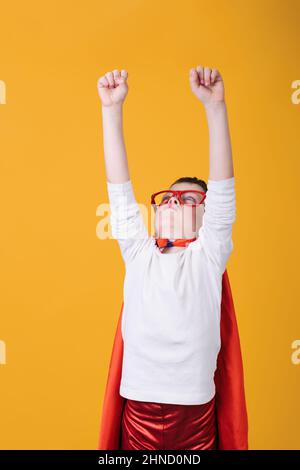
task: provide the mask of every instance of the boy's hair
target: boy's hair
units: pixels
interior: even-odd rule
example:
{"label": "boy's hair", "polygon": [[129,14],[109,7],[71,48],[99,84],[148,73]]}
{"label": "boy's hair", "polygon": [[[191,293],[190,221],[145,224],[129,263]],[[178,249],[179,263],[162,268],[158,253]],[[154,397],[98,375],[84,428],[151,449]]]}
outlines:
{"label": "boy's hair", "polygon": [[170,187],[175,184],[178,183],[184,182],[198,184],[201,188],[202,191],[207,192],[207,185],[205,181],[196,177],[182,177],[178,179],[171,184]]}

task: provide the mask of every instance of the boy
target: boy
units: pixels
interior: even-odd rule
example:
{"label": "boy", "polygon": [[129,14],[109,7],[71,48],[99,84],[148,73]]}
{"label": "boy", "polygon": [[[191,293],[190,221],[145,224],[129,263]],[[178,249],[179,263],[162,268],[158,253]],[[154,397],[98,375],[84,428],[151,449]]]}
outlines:
{"label": "boy", "polygon": [[122,422],[122,449],[214,449],[216,436],[214,375],[220,344],[220,309],[222,290],[222,276],[233,248],[232,227],[235,220],[235,193],[232,156],[223,81],[218,70],[200,66],[190,70],[190,86],[196,97],[203,103],[208,121],[210,140],[210,163],[208,184],[197,178],[184,177],[177,180],[168,188],[163,188],[151,196],[155,211],[155,237],[149,236],[133,193],[122,130],[122,107],[128,91],[126,70],[109,72],[98,80],[98,90],[102,105],[104,148],[108,193],[110,202],[112,234],[118,241],[126,268],[124,287],[124,310],[122,320],[122,334],[124,341],[124,352],[120,393],[126,400]]}

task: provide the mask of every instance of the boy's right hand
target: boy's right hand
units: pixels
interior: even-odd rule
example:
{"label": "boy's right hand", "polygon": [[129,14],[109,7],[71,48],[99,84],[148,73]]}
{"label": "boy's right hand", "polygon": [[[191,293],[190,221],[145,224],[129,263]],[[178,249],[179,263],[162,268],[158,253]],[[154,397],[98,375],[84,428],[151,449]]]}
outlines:
{"label": "boy's right hand", "polygon": [[126,70],[121,70],[121,74],[116,68],[113,72],[108,72],[104,75],[98,79],[97,86],[99,95],[103,106],[112,106],[115,104],[122,104],[124,101],[128,92],[128,86],[127,81],[128,74]]}

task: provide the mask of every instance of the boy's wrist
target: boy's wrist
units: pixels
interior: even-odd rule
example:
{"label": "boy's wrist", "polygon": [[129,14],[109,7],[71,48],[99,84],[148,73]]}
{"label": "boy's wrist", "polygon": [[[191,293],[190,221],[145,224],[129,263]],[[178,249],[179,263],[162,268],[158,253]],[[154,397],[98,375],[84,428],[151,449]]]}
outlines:
{"label": "boy's wrist", "polygon": [[102,105],[102,112],[109,114],[113,114],[118,113],[123,110],[123,103],[116,103],[118,104],[109,105],[111,106],[106,106]]}
{"label": "boy's wrist", "polygon": [[221,100],[223,101],[217,101],[209,103],[208,103],[204,106],[207,113],[208,112],[212,112],[217,111],[220,109],[224,109],[226,108],[226,104],[225,100]]}

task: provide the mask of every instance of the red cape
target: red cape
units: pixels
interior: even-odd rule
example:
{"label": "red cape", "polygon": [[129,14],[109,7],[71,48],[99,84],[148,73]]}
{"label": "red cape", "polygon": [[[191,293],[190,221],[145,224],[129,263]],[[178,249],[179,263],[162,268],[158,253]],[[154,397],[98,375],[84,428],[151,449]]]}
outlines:
{"label": "red cape", "polygon": [[[245,394],[242,357],[237,323],[227,270],[225,269],[222,280],[221,322],[221,346],[217,360],[217,366],[214,377],[216,389],[217,444],[217,450],[248,450],[248,423]],[[121,330],[121,322],[124,303],[123,301],[117,327],[111,357],[102,411],[100,431],[97,450],[121,450],[121,423],[123,408],[126,399],[119,394],[119,390],[121,378],[123,353],[123,340]]]}

